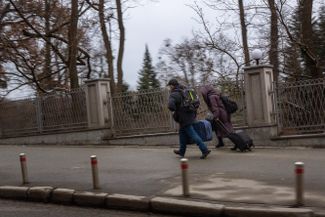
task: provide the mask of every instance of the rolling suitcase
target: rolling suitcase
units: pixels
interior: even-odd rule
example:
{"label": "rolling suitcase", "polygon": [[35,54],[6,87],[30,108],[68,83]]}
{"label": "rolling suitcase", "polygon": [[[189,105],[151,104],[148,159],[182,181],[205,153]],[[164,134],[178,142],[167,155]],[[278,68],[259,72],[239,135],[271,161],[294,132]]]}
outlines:
{"label": "rolling suitcase", "polygon": [[235,146],[234,147],[232,150],[234,150],[238,149],[242,152],[247,151],[251,151],[251,147],[253,147],[254,146],[253,141],[247,133],[246,133],[242,130],[234,132],[230,132],[224,125],[220,120],[216,120],[215,123],[218,129],[222,130],[226,133],[227,137],[228,138],[233,142]]}
{"label": "rolling suitcase", "polygon": [[[198,134],[204,142],[213,140],[212,139],[212,127],[209,121],[205,120],[199,120],[193,124],[194,129]],[[191,144],[195,143],[192,139],[188,137],[188,139],[187,144]]]}

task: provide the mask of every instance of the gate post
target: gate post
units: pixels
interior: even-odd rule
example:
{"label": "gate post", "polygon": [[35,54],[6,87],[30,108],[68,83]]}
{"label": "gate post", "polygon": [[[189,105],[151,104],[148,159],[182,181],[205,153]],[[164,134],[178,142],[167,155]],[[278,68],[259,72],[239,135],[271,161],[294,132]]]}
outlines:
{"label": "gate post", "polygon": [[85,81],[86,87],[86,99],[87,109],[88,127],[92,128],[111,127],[111,116],[109,107],[110,105],[109,101],[110,93],[110,82],[109,84],[110,79],[104,78],[106,79],[97,79],[89,80]]}
{"label": "gate post", "polygon": [[256,66],[244,67],[245,91],[246,106],[247,114],[247,118],[248,126],[255,126],[270,125],[274,123],[273,114],[274,103],[272,90],[273,78],[273,65],[254,65]]}

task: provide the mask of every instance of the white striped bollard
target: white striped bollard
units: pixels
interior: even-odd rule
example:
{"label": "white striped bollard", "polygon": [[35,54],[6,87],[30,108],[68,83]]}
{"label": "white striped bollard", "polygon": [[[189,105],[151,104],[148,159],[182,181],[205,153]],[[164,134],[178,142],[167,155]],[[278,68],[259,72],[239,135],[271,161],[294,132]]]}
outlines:
{"label": "white striped bollard", "polygon": [[20,162],[22,175],[22,183],[25,184],[29,183],[28,178],[27,166],[27,162],[25,161],[27,161],[25,153],[20,153],[19,158],[20,158]]}
{"label": "white striped bollard", "polygon": [[100,188],[99,185],[98,168],[98,164],[97,157],[96,155],[93,155],[89,158],[91,158],[91,163],[92,173],[93,185],[93,189],[98,189]]}
{"label": "white striped bollard", "polygon": [[296,204],[294,205],[299,206],[303,206],[304,204],[304,163],[302,162],[295,162],[295,166],[296,184]]}
{"label": "white striped bollard", "polygon": [[180,163],[182,174],[182,184],[183,196],[187,197],[190,196],[189,190],[188,173],[188,159],[184,158],[183,157],[180,161]]}

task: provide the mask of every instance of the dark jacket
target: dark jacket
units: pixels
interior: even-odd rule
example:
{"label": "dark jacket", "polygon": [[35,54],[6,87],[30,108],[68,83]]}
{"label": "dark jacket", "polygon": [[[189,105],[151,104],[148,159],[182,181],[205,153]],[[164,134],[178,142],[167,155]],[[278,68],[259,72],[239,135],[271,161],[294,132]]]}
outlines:
{"label": "dark jacket", "polygon": [[179,123],[181,128],[183,127],[194,123],[196,119],[196,112],[192,111],[188,111],[188,110],[181,106],[182,100],[182,88],[185,88],[181,86],[177,86],[176,88],[172,90],[170,95],[169,98],[168,105],[168,109],[173,112],[174,112],[173,117],[175,121]]}
{"label": "dark jacket", "polygon": [[[203,98],[209,109],[212,113],[215,119],[219,119],[225,126],[231,133],[233,131],[233,127],[231,122],[231,118],[230,114],[227,113],[223,104],[220,98],[220,93],[213,88],[212,86],[208,85],[206,86],[201,87],[200,91],[203,97]],[[218,136],[223,137],[227,134],[226,133],[218,129],[217,134]]]}

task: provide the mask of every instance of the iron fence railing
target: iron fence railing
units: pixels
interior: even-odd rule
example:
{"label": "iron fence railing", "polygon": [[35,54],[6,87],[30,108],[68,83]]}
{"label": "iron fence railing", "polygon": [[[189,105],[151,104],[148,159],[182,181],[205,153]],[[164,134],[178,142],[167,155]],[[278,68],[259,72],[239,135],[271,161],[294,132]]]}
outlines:
{"label": "iron fence railing", "polygon": [[325,79],[317,79],[313,80],[307,80],[295,82],[288,82],[278,83],[275,85],[276,101],[276,109],[278,129],[280,135],[293,135],[313,133],[325,133]]}
{"label": "iron fence railing", "polygon": [[[173,120],[170,112],[167,107],[169,94],[169,90],[165,89],[154,89],[152,90],[136,92],[138,91],[122,93],[112,95],[113,125],[115,136],[120,136],[140,134],[148,134],[168,132],[175,132],[177,129],[177,125]],[[230,81],[226,81],[217,83],[212,85],[237,102],[239,109],[233,116],[233,123],[238,126],[246,125],[245,106],[243,83],[243,81],[236,82]],[[208,109],[201,96],[201,104],[198,113],[198,119],[205,119],[207,115]],[[196,87],[198,94],[199,92],[199,87]]]}
{"label": "iron fence railing", "polygon": [[158,133],[176,131],[175,125],[172,120],[170,113],[167,107],[167,102],[169,94],[167,89],[154,89],[146,91],[132,92],[114,94],[112,97],[113,121],[113,127],[115,135],[120,136],[126,135]]}
{"label": "iron fence railing", "polygon": [[70,130],[88,128],[87,118],[86,101],[84,89],[80,89],[58,94],[53,94],[41,96],[35,98],[31,98],[18,100],[12,100],[2,101],[0,104],[0,136],[5,137],[36,134]]}
{"label": "iron fence railing", "polygon": [[[4,138],[8,137],[24,135],[35,135],[45,133],[51,133],[71,130],[88,129],[86,98],[84,89],[74,90],[74,91],[48,95],[32,98],[16,100],[3,100],[0,104],[0,137]],[[273,85],[274,101],[275,107],[276,121],[280,135],[297,135],[313,133],[325,133],[325,79],[317,79],[294,82],[282,82]],[[154,134],[168,132],[175,132],[177,129],[177,125],[173,120],[170,112],[167,107],[169,95],[169,90],[165,89],[154,89],[154,90],[120,93],[112,95],[107,105],[111,106],[112,128],[115,136],[150,134]],[[237,102],[239,109],[236,113],[232,115],[232,121],[235,126],[243,126],[247,124],[246,117],[244,81],[220,81],[211,85]],[[205,119],[208,111],[207,107],[201,98],[201,105],[198,111],[198,119]],[[199,86],[197,90],[199,93]]]}
{"label": "iron fence railing", "polygon": [[[32,98],[18,100],[2,101],[0,104],[0,137],[7,137],[23,135],[32,135],[44,133],[51,133],[72,130],[85,129],[88,127],[87,116],[87,110],[85,93],[83,89],[74,90],[74,91],[48,95]],[[111,111],[112,121],[112,129],[116,136],[162,133],[167,132],[175,132],[177,129],[177,125],[173,120],[170,112],[167,107],[169,95],[169,89],[154,89],[154,90],[120,93],[112,95],[107,105],[112,107]],[[244,92],[243,85],[243,81],[236,82],[230,81],[225,81],[214,83],[213,86],[237,102],[239,109],[232,117],[233,123],[238,126],[246,125]],[[198,111],[198,119],[206,119],[208,110],[201,96],[201,105]],[[196,91],[199,93],[199,86]]]}

